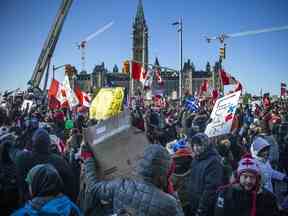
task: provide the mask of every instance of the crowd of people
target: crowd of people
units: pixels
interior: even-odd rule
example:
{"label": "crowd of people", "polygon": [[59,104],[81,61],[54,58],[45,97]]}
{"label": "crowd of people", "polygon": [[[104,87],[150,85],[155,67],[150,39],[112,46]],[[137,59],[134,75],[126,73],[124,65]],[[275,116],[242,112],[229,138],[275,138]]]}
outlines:
{"label": "crowd of people", "polygon": [[214,104],[203,101],[196,110],[186,104],[187,97],[181,104],[171,101],[159,104],[145,104],[142,100],[137,101],[131,109],[132,124],[144,132],[149,142],[137,168],[138,177],[119,178],[107,181],[99,177],[99,165],[89,144],[84,142],[83,129],[98,122],[88,119],[88,109],[83,107],[71,110],[50,110],[40,105],[31,108],[21,109],[21,103],[15,99],[0,107],[0,215],[61,215],[65,216],[90,215],[160,215],[210,216],[264,216],[288,215],[287,175],[288,153],[288,103],[279,100],[272,103],[263,103],[256,105],[240,103],[234,116],[231,133],[210,138],[204,133],[207,125],[211,120],[210,115]]}

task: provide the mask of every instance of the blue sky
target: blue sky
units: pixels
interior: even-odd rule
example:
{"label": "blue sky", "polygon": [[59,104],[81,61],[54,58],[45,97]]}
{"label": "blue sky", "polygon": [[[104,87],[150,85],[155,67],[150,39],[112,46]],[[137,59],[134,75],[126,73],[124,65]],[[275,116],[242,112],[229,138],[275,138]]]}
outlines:
{"label": "blue sky", "polygon": [[[203,36],[214,36],[224,32],[232,33],[265,28],[288,25],[288,0],[244,0],[240,1],[230,0],[143,0],[144,11],[149,30],[149,60],[153,63],[156,56],[158,56],[160,64],[167,67],[179,68],[179,58],[177,32],[171,23],[177,21],[179,16],[183,16],[184,29],[183,34],[183,54],[184,60],[191,59],[197,69],[204,69],[207,61],[214,63],[218,58],[218,51],[220,44],[216,42],[207,44]],[[112,28],[90,41],[86,49],[87,69],[91,71],[95,64],[100,64],[103,60],[110,71],[116,63],[121,69],[123,60],[131,58],[132,52],[132,25],[136,12],[138,0],[105,0],[100,1],[92,0],[74,0],[72,7],[68,15],[53,56],[52,63],[56,65],[71,64],[80,69],[81,65],[79,52],[74,44],[112,20],[115,22]],[[61,2],[60,0],[0,0],[1,47],[0,70],[0,90],[19,88],[26,88],[45,40]],[[267,33],[251,36],[227,39],[227,58],[224,62],[224,68],[242,82],[248,92],[258,93],[260,88],[275,94],[279,94],[281,80],[288,81],[288,29],[287,31]],[[56,79],[63,80],[63,71],[57,71]]]}

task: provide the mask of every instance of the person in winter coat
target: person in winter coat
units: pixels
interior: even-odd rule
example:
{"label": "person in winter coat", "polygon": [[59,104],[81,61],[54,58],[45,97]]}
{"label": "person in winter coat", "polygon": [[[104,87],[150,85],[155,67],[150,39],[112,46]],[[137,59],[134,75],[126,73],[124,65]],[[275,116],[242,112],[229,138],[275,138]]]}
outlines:
{"label": "person in winter coat", "polygon": [[173,171],[171,178],[173,183],[173,189],[178,192],[177,193],[181,202],[182,207],[185,215],[190,215],[190,206],[187,187],[188,184],[186,183],[189,179],[189,176],[191,172],[190,166],[192,159],[192,151],[190,146],[185,145],[184,147],[177,148],[174,154],[172,154],[174,168]]}
{"label": "person in winter coat", "polygon": [[12,160],[10,159],[7,146],[12,144],[15,143],[15,137],[10,133],[8,128],[4,129],[2,126],[0,129],[0,210],[1,216],[4,215],[2,216],[10,215],[13,211],[14,210],[19,208],[19,196],[18,183],[16,173],[16,167]]}
{"label": "person in winter coat", "polygon": [[113,213],[117,213],[117,210],[124,208],[131,208],[135,210],[137,216],[179,216],[184,215],[180,205],[175,197],[165,192],[168,186],[168,179],[167,177],[170,166],[170,156],[167,150],[159,144],[151,144],[146,147],[143,159],[140,160],[138,168],[139,179],[132,179],[124,178],[107,181],[101,180],[97,178],[97,172],[95,169],[96,164],[91,151],[86,147],[89,151],[83,151],[81,155],[87,155],[84,163],[85,167],[86,195],[87,195],[85,202],[87,201],[85,215],[95,215],[98,213],[93,211],[100,201],[103,202],[110,203]]}
{"label": "person in winter coat", "polygon": [[26,203],[24,207],[13,213],[12,216],[18,216],[31,215],[29,216],[45,215],[78,216],[82,215],[78,207],[66,196],[62,193],[63,189],[63,182],[58,172],[52,165],[48,164],[38,164],[31,169],[27,174],[26,181],[29,185],[29,190],[31,194],[32,199]]}
{"label": "person in winter coat", "polygon": [[207,135],[203,133],[199,133],[192,137],[191,142],[192,151],[195,155],[191,163],[191,172],[187,184],[188,195],[190,202],[191,211],[191,215],[196,216],[213,216],[213,208],[216,196],[216,191],[219,186],[223,184],[223,166],[221,162],[221,158],[213,145],[209,143],[209,140]]}
{"label": "person in winter coat", "polygon": [[221,157],[223,166],[223,183],[226,184],[230,183],[230,180],[232,176],[233,170],[233,166],[235,162],[231,151],[230,149],[231,143],[228,139],[222,139],[218,144],[217,142],[217,147],[216,145],[217,150]]}
{"label": "person in winter coat", "polygon": [[10,157],[16,165],[19,182],[19,186],[22,202],[28,201],[29,197],[28,188],[26,183],[25,178],[30,169],[34,166],[38,164],[47,163],[52,164],[56,168],[64,182],[64,194],[68,196],[72,201],[75,201],[77,197],[76,190],[75,179],[71,167],[65,159],[58,155],[50,152],[50,139],[49,135],[47,131],[43,129],[37,129],[32,138],[32,151],[24,151],[17,148],[17,146],[11,146],[9,151]]}
{"label": "person in winter coat", "polygon": [[264,138],[260,137],[256,137],[253,142],[251,146],[251,152],[253,157],[255,158],[258,165],[260,169],[261,179],[261,184],[262,184],[264,188],[273,193],[273,190],[272,179],[288,182],[288,178],[285,174],[273,169],[268,159],[269,155],[270,145]]}
{"label": "person in winter coat", "polygon": [[278,215],[277,201],[274,195],[261,186],[260,182],[261,180],[260,170],[255,159],[254,160],[251,156],[247,156],[240,160],[239,165],[237,170],[237,174],[236,181],[233,183],[219,188],[216,202],[215,203],[215,207],[214,216],[269,216],[274,216]]}

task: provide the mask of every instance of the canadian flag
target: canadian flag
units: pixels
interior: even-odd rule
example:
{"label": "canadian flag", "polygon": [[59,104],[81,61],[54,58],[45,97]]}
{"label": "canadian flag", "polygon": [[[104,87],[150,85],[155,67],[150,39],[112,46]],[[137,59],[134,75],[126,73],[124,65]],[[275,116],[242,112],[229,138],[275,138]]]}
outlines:
{"label": "canadian flag", "polygon": [[234,92],[239,91],[241,90],[242,92],[243,88],[242,85],[237,79],[237,83],[234,89]]}
{"label": "canadian flag", "polygon": [[209,85],[208,80],[204,80],[201,85],[200,88],[200,95],[204,94],[203,93],[208,91],[208,89]]}
{"label": "canadian flag", "polygon": [[145,68],[146,67],[141,67],[140,81],[141,81],[144,86],[145,80],[146,82],[148,72],[147,71]]}
{"label": "canadian flag", "polygon": [[237,81],[233,76],[226,72],[222,69],[220,69],[220,77],[223,85],[225,85],[236,84],[237,82]]}
{"label": "canadian flag", "polygon": [[148,69],[148,70],[145,81],[144,82],[144,90],[146,90],[151,89],[151,88],[153,81],[153,71],[150,69]]}
{"label": "canadian flag", "polygon": [[155,60],[154,69],[156,77],[156,80],[158,84],[163,85],[164,83],[161,76],[161,72],[160,65],[157,57]]}
{"label": "canadian flag", "polygon": [[75,93],[79,101],[79,104],[84,106],[86,107],[90,107],[91,99],[91,97],[86,93],[82,91],[81,90],[78,86],[76,86],[75,91]]}
{"label": "canadian flag", "polygon": [[164,83],[161,76],[160,68],[157,68],[156,71],[156,80],[158,84],[163,85]]}
{"label": "canadian flag", "polygon": [[[53,79],[50,85],[50,87],[48,91],[48,95],[51,101],[54,101],[53,104],[55,103],[54,99],[51,98],[53,98],[57,99],[57,100],[60,104],[59,103],[60,108],[66,101],[67,103],[66,93],[64,88],[62,84],[58,81],[54,79]],[[51,106],[58,108],[56,104]]]}
{"label": "canadian flag", "polygon": [[271,105],[270,96],[269,98],[269,93],[265,93],[263,96],[262,102],[264,107],[264,109],[266,109],[270,107]]}
{"label": "canadian flag", "polygon": [[64,78],[63,87],[65,91],[66,97],[70,107],[71,108],[79,104],[79,101],[77,97],[76,96],[75,92],[71,89],[69,80],[68,76],[65,76]]}
{"label": "canadian flag", "polygon": [[134,62],[132,60],[132,78],[135,80],[140,80],[141,76],[142,67],[140,63]]}
{"label": "canadian flag", "polygon": [[217,100],[220,94],[218,89],[213,89],[212,94],[212,101],[214,105]]}

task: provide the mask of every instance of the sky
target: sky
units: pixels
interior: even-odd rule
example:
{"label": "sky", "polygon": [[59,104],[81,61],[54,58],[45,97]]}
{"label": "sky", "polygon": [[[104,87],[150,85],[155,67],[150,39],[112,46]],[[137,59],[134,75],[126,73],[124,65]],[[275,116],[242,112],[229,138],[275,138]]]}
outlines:
{"label": "sky", "polygon": [[[143,0],[144,12],[149,31],[149,62],[154,63],[156,55],[159,59],[160,65],[177,69],[180,69],[178,33],[172,23],[183,17],[183,60],[191,59],[197,70],[204,70],[207,62],[213,64],[218,58],[220,43],[216,41],[208,43],[204,40],[205,36],[214,36],[224,33],[233,33],[288,25],[288,0],[282,0],[194,0]],[[71,64],[81,69],[80,51],[75,47],[77,43],[109,22],[114,20],[114,25],[108,30],[89,41],[86,51],[86,69],[90,72],[96,64],[104,62],[108,70],[111,70],[116,63],[121,70],[123,61],[132,57],[132,26],[139,0],[74,0],[65,22],[53,55],[52,64],[56,65]],[[0,9],[1,44],[0,53],[0,91],[19,88],[23,89],[27,88],[27,82],[31,77],[42,48],[62,0],[0,0]],[[273,94],[279,94],[281,81],[288,81],[288,29],[287,31],[265,33],[254,35],[227,39],[226,58],[223,63],[224,69],[230,73],[244,85],[246,91],[258,95],[261,87],[264,92],[269,92]],[[55,77],[61,82],[64,78],[64,70],[58,70]]]}

